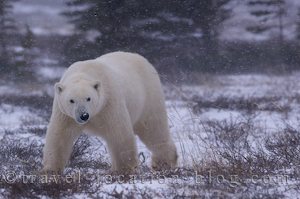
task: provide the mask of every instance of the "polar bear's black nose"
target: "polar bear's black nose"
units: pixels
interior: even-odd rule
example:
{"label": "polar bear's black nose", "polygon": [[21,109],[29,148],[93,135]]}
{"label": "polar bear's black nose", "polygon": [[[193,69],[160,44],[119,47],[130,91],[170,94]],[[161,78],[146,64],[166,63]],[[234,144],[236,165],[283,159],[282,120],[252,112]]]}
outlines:
{"label": "polar bear's black nose", "polygon": [[83,113],[80,117],[81,120],[86,121],[89,119],[89,114],[87,113]]}

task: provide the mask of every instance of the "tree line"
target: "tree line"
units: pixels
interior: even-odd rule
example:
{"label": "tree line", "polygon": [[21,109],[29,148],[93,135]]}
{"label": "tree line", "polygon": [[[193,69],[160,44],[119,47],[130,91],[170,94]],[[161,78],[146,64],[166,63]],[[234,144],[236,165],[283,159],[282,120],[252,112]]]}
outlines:
{"label": "tree line", "polygon": [[[272,38],[272,42],[224,42],[219,39],[219,35],[225,27],[225,22],[233,16],[234,0],[145,0],[66,0],[67,9],[62,13],[75,26],[74,34],[62,38],[62,62],[68,64],[78,60],[93,58],[104,53],[117,50],[132,51],[143,54],[156,64],[159,70],[169,72],[174,69],[212,72],[249,69],[271,65],[281,70],[288,70],[287,66],[291,65],[294,68],[299,60],[298,54],[299,48],[295,42],[285,41],[284,36],[285,28],[290,25],[283,22],[287,11],[286,0],[248,0],[244,1],[251,15],[255,18],[255,22],[246,26],[246,31],[255,34],[262,34],[272,29],[278,33]],[[0,36],[1,48],[0,65],[13,65],[13,50],[8,49],[10,45],[8,37],[11,37],[12,33],[16,33],[13,19],[10,14],[13,1],[3,0],[0,3]],[[23,45],[32,43],[34,36],[28,26],[27,32],[22,38],[23,54],[34,45]]]}

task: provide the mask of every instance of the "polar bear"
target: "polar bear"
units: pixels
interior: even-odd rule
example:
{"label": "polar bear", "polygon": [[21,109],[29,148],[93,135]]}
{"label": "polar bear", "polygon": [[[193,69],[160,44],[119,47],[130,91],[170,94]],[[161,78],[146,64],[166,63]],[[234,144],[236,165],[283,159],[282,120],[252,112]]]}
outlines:
{"label": "polar bear", "polygon": [[72,151],[73,144],[82,132],[92,133],[103,138],[107,145],[111,159],[112,170],[118,172],[131,171],[137,167],[138,163],[135,135],[137,135],[152,153],[152,167],[156,169],[175,168],[177,161],[177,155],[176,148],[169,131],[166,111],[164,97],[159,77],[153,66],[143,57],[137,54],[122,52],[113,52],[102,56],[94,60],[80,61],[73,64],[68,68],[59,82],[55,84],[55,92],[52,113],[46,135],[46,139],[43,154],[43,171],[62,171],[67,163]]}

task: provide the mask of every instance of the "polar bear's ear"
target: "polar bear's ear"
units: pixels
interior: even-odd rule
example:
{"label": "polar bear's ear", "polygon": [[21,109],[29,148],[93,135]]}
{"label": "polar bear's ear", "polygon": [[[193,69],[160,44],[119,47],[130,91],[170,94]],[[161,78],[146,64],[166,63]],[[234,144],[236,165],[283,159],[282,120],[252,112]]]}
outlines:
{"label": "polar bear's ear", "polygon": [[100,82],[98,80],[95,84],[94,82],[93,88],[98,91],[100,87]]}
{"label": "polar bear's ear", "polygon": [[55,86],[55,92],[59,94],[64,90],[64,86],[60,83],[56,83]]}

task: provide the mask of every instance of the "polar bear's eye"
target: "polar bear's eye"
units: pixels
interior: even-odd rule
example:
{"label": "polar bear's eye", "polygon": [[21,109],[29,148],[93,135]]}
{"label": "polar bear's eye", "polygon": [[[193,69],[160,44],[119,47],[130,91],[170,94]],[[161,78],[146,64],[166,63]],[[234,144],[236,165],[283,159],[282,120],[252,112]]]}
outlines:
{"label": "polar bear's eye", "polygon": [[88,96],[87,101],[91,101],[91,98],[89,97]]}
{"label": "polar bear's eye", "polygon": [[71,98],[70,103],[74,103],[74,100],[72,99]]}

